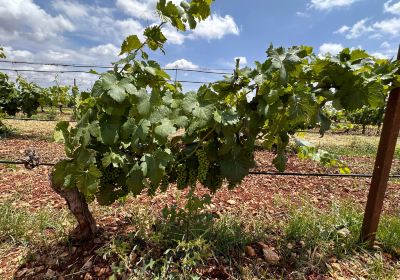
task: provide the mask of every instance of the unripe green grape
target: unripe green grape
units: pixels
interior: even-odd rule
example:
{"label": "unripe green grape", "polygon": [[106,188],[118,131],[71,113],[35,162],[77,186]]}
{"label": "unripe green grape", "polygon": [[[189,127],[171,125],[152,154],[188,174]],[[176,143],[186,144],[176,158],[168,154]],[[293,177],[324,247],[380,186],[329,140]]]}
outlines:
{"label": "unripe green grape", "polygon": [[99,169],[102,173],[102,175],[100,179],[100,185],[103,186],[109,184],[115,184],[118,179],[121,175],[122,171],[120,168],[116,168],[110,165],[104,168],[103,166],[100,166]]}
{"label": "unripe green grape", "polygon": [[168,177],[169,176],[165,175],[162,180],[160,184],[160,189],[163,193],[164,192],[168,189],[169,184]]}
{"label": "unripe green grape", "polygon": [[210,191],[214,193],[219,189],[221,188],[223,181],[223,177],[220,175],[214,175],[211,180],[211,186],[209,187]]}
{"label": "unripe green grape", "polygon": [[198,169],[198,173],[197,177],[200,182],[204,182],[205,181],[207,177],[207,173],[209,168],[209,161],[206,153],[204,149],[198,149],[197,148],[196,153],[198,160],[199,165]]}
{"label": "unripe green grape", "polygon": [[215,183],[213,184],[216,190],[219,190],[217,189],[221,188],[223,181],[223,177],[221,175],[217,175],[215,178],[215,180],[213,182]]}
{"label": "unripe green grape", "polygon": [[177,175],[177,185],[178,189],[184,189],[187,185],[187,172],[184,164],[179,164],[176,169]]}
{"label": "unripe green grape", "polygon": [[228,181],[228,189],[231,190],[235,188],[237,184],[238,183],[234,183],[230,181]]}
{"label": "unripe green grape", "polygon": [[189,175],[188,182],[189,186],[195,186],[197,181],[197,170],[195,169],[190,169],[189,171]]}

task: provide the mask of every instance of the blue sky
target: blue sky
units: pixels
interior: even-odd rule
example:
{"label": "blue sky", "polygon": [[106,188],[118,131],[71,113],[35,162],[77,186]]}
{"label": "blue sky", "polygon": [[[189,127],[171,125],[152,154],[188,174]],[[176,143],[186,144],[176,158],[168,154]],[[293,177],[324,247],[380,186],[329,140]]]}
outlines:
{"label": "blue sky", "polygon": [[[243,65],[253,66],[255,60],[264,60],[266,47],[271,43],[277,46],[308,45],[313,46],[316,53],[337,52],[343,47],[362,48],[377,56],[390,58],[395,56],[400,39],[400,0],[282,0],[278,1],[256,0],[216,0],[212,7],[212,16],[193,32],[181,33],[167,26],[165,32],[170,40],[166,47],[167,54],[154,53],[154,58],[160,61],[163,66],[191,68],[206,68],[229,69],[233,67],[235,57],[241,57]],[[118,49],[124,37],[130,34],[140,33],[144,27],[158,21],[154,11],[155,0],[86,0],[0,0],[0,46],[4,46],[9,59],[42,62],[63,62],[83,64],[109,64],[117,59]],[[75,76],[82,87],[90,87],[94,78],[86,74],[64,74],[57,75],[60,83],[70,83]],[[179,72],[178,79],[193,80],[214,80],[217,76]],[[25,74],[38,83],[51,83],[56,79],[54,75]],[[21,65],[20,69],[62,70],[63,68],[52,66],[43,66]],[[2,63],[0,66],[17,68],[17,66]],[[176,4],[181,1],[173,0]]]}

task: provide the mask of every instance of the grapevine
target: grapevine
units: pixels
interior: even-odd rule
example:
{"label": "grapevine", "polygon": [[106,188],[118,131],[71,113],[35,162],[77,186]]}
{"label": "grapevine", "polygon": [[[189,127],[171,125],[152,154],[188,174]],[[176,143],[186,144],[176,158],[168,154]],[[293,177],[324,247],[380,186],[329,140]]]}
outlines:
{"label": "grapevine", "polygon": [[198,175],[197,177],[200,182],[204,182],[206,179],[209,166],[209,163],[207,155],[204,149],[202,148],[203,149],[198,149],[196,150],[196,154],[199,164],[198,171]]}
{"label": "grapevine", "polygon": [[[72,106],[77,98],[78,90],[75,86],[73,96],[73,98],[68,92],[70,88],[67,86],[59,86],[59,85],[48,88],[43,88],[33,82],[29,82],[19,75],[15,81],[12,81],[7,74],[0,72],[0,113],[4,113],[13,116],[15,116],[19,111],[25,114],[29,117],[36,113],[40,106],[43,113],[43,106],[48,106],[52,107],[60,104]],[[0,47],[0,58],[5,58],[5,55],[1,51]]]}
{"label": "grapevine", "polygon": [[167,176],[164,176],[160,184],[160,191],[164,192],[167,191],[169,185],[169,181]]}
{"label": "grapevine", "polygon": [[195,169],[191,169],[189,170],[188,179],[188,186],[192,187],[196,185],[197,179],[197,170]]}
{"label": "grapevine", "polygon": [[[238,64],[232,75],[227,75],[223,80],[201,86],[197,92],[183,93],[180,83],[169,83],[170,77],[156,61],[150,59],[147,49],[164,51],[163,46],[167,40],[162,29],[168,22],[181,31],[196,27],[196,22],[209,17],[211,0],[192,1],[179,7],[170,2],[160,0],[157,6],[163,21],[146,29],[141,40],[135,35],[128,36],[121,46],[122,59],[115,63],[115,68],[101,75],[89,94],[81,99],[77,112],[79,121],[75,127],[65,122],[57,123],[56,140],[64,141],[67,159],[59,162],[53,172],[53,184],[66,189],[76,188],[86,197],[95,196],[97,200],[109,204],[128,193],[136,195],[147,189],[150,194],[155,194],[157,189],[165,191],[169,182],[176,182],[179,189],[196,186],[197,179],[212,192],[216,192],[226,181],[232,189],[244,179],[254,165],[254,150],[257,142],[267,148],[276,147],[276,154],[273,163],[280,172],[285,169],[287,160],[285,152],[291,136],[300,128],[318,126],[322,136],[330,127],[330,118],[323,110],[328,103],[340,110],[356,110],[365,106],[376,108],[383,105],[388,91],[398,85],[398,63],[372,57],[364,51],[345,49],[336,56],[318,57],[308,46],[297,46],[286,49],[269,46],[265,61],[255,63],[255,67],[240,69]],[[111,170],[103,169],[99,162],[118,168],[118,176],[113,177],[112,186],[99,186]]]}
{"label": "grapevine", "polygon": [[178,164],[177,169],[176,167],[177,177],[177,185],[178,189],[184,189],[187,185],[187,172],[184,164]]}

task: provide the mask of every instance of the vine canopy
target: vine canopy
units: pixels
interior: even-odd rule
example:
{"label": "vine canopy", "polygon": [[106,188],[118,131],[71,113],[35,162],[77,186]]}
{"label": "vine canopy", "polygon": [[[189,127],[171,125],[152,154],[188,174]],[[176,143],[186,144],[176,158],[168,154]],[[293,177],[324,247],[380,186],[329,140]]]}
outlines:
{"label": "vine canopy", "polygon": [[[290,138],[299,128],[319,126],[322,135],[330,128],[330,119],[322,110],[327,103],[338,109],[354,110],[363,106],[375,108],[384,104],[387,92],[399,83],[398,63],[372,57],[362,50],[345,49],[337,55],[321,57],[313,53],[312,47],[298,46],[287,48],[275,48],[271,45],[266,52],[266,60],[256,63],[253,68],[237,68],[222,80],[201,86],[198,90],[184,93],[180,84],[169,82],[170,78],[157,62],[149,58],[148,50],[165,52],[163,47],[167,40],[163,32],[163,25],[170,24],[182,31],[195,28],[197,23],[210,15],[211,0],[194,0],[190,2],[182,2],[180,6],[161,0],[157,6],[161,20],[160,24],[146,28],[141,41],[137,35],[128,36],[121,46],[122,59],[115,63],[114,69],[102,74],[87,96],[82,96],[78,109],[80,119],[75,127],[65,122],[58,123],[55,138],[64,141],[67,158],[56,165],[53,174],[53,182],[67,188],[77,187],[88,200],[97,199],[100,204],[110,204],[117,199],[128,194],[137,195],[146,190],[153,195],[157,190],[165,191],[170,183],[177,183],[178,188],[194,186],[197,180],[214,192],[226,181],[231,188],[240,183],[254,165],[253,155],[256,143],[268,147],[276,146],[277,153],[273,163],[279,171],[284,171],[287,161],[285,153]],[[339,162],[333,158],[327,162],[323,163],[335,165]]]}

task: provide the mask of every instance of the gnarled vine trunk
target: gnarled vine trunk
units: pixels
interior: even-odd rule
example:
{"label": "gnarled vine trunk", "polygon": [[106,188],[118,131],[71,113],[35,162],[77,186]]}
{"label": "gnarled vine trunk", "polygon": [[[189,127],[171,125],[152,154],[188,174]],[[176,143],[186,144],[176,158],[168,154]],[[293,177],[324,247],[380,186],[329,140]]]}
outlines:
{"label": "gnarled vine trunk", "polygon": [[95,235],[97,231],[97,227],[96,222],[91,213],[88,207],[88,205],[83,195],[79,192],[77,188],[70,189],[66,189],[61,186],[55,184],[50,174],[50,183],[53,190],[58,194],[65,199],[71,212],[72,212],[76,219],[78,223],[78,225],[71,234],[71,238],[77,241],[81,241],[91,239]]}

